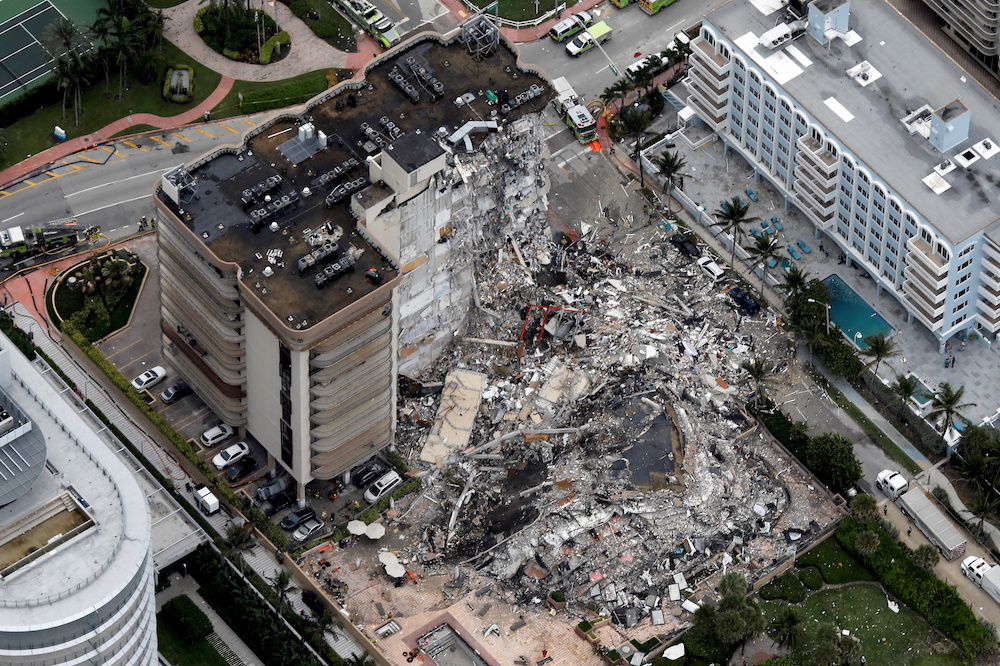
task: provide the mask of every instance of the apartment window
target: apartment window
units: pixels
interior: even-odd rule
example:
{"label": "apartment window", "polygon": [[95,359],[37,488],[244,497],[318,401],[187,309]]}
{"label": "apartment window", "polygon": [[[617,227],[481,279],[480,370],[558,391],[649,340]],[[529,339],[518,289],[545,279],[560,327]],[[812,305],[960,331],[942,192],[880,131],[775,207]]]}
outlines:
{"label": "apartment window", "polygon": [[849,196],[851,195],[851,190],[847,186],[842,184],[840,187],[841,191],[845,194]]}
{"label": "apartment window", "polygon": [[791,122],[789,118],[785,115],[781,115],[779,118],[780,122],[786,126],[790,128],[791,126]]}
{"label": "apartment window", "polygon": [[291,361],[290,350],[283,345],[279,345],[279,371],[280,385],[279,396],[282,413],[282,417],[280,425],[280,449],[282,462],[289,466],[293,466],[293,448],[292,441],[290,388],[291,382]]}
{"label": "apartment window", "polygon": [[786,155],[788,155],[788,148],[785,144],[781,143],[779,143],[777,147],[779,151]]}
{"label": "apartment window", "polygon": [[971,252],[975,249],[975,243],[964,248],[959,252],[958,256],[961,257],[965,256]]}
{"label": "apartment window", "polygon": [[898,233],[891,229],[887,229],[887,233],[889,237],[897,242],[899,241],[899,237]]}
{"label": "apartment window", "polygon": [[863,201],[857,201],[857,205],[860,209],[866,213],[868,212],[868,210],[867,203]]}
{"label": "apartment window", "polygon": [[775,105],[770,102],[766,101],[764,103],[765,108],[775,114],[776,110],[776,109]]}
{"label": "apartment window", "polygon": [[970,291],[971,287],[965,287],[965,288],[961,290],[956,294],[956,298],[961,298],[966,295]]}
{"label": "apartment window", "polygon": [[733,91],[734,95],[738,98],[742,100],[744,96],[743,91],[739,88],[734,88]]}
{"label": "apartment window", "polygon": [[968,318],[968,313],[966,313],[955,319],[954,324],[956,324],[960,323],[964,321]]}
{"label": "apartment window", "polygon": [[790,134],[785,130],[779,128],[778,131],[779,136],[780,136],[787,141],[791,140],[790,139]]}
{"label": "apartment window", "polygon": [[868,246],[871,251],[877,256],[878,252],[878,247],[874,241],[869,241]]}
{"label": "apartment window", "polygon": [[859,171],[859,179],[866,184],[870,184],[870,180],[869,177],[866,172],[862,171]]}
{"label": "apartment window", "polygon": [[897,265],[893,259],[887,257],[886,262],[890,268],[891,267],[894,271],[896,269]]}
{"label": "apartment window", "polygon": [[956,281],[956,285],[960,285],[972,278],[972,273],[967,273],[969,274],[964,275],[961,277]]}
{"label": "apartment window", "polygon": [[921,239],[928,243],[932,243],[932,238],[930,232],[924,228],[920,228],[920,235]]}
{"label": "apartment window", "polygon": [[837,228],[837,233],[846,240],[848,236],[846,228],[840,227]]}
{"label": "apartment window", "polygon": [[[788,163],[783,159],[779,156],[777,159],[778,164],[780,165],[781,169],[787,171],[788,167]],[[781,146],[779,146],[780,150]]]}
{"label": "apartment window", "polygon": [[958,267],[957,271],[960,272],[970,267],[973,263],[972,259],[969,259],[965,261]]}
{"label": "apartment window", "polygon": [[885,210],[885,208],[883,204],[877,200],[876,199],[873,203],[874,206],[879,212],[884,214]]}
{"label": "apartment window", "polygon": [[773,134],[766,128],[765,127],[762,131],[763,135],[764,136],[766,140],[773,142],[774,138]]}
{"label": "apartment window", "polygon": [[752,117],[748,117],[747,119],[750,125],[754,127],[758,127],[758,122],[756,118]]}
{"label": "apartment window", "polygon": [[871,231],[871,235],[873,236],[875,240],[881,242],[883,237],[882,236],[877,230],[873,229]]}
{"label": "apartment window", "polygon": [[968,301],[963,301],[963,302],[959,304],[952,309],[952,314],[956,314],[957,313],[968,305]]}

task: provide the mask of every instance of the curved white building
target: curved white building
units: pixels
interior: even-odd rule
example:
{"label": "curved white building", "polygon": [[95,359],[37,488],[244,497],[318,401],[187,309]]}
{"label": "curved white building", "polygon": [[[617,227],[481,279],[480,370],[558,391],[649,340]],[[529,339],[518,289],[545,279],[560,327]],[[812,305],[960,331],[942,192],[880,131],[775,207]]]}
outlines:
{"label": "curved white building", "polygon": [[153,568],[151,553],[151,522],[146,497],[130,471],[92,428],[5,337],[0,338],[0,489],[0,554],[0,662],[3,666],[78,664],[157,664]]}

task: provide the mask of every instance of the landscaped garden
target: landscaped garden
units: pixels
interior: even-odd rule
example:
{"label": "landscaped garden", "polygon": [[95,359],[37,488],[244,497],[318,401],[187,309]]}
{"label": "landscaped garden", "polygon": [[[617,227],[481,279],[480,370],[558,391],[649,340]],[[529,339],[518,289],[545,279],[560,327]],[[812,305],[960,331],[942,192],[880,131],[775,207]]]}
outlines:
{"label": "landscaped garden", "polygon": [[319,37],[335,48],[345,52],[354,52],[358,49],[354,36],[354,27],[340,12],[333,8],[327,0],[281,0],[288,5],[292,12],[299,18]]}
{"label": "landscaped garden", "polygon": [[50,317],[58,328],[64,320],[70,322],[91,342],[99,340],[127,325],[142,285],[147,268],[135,257],[128,252],[109,251],[96,253],[87,260],[69,269],[63,277],[54,284],[46,298]]}
{"label": "landscaped garden", "polygon": [[178,666],[188,664],[203,666],[226,666],[227,662],[205,638],[214,629],[209,619],[186,594],[174,598],[165,603],[161,612],[157,614],[157,628],[158,650],[169,662]]}
{"label": "landscaped garden", "polygon": [[272,62],[287,54],[290,41],[287,33],[281,33],[273,18],[266,12],[259,9],[250,9],[238,2],[222,4],[211,4],[198,10],[194,19],[194,28],[208,46],[217,52],[233,60],[265,64]]}

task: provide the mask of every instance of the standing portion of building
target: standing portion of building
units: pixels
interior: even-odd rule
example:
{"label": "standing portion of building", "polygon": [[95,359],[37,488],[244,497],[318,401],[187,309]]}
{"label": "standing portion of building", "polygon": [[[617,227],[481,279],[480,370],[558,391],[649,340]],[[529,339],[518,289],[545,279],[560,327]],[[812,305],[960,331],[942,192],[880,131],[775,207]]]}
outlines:
{"label": "standing portion of building", "polygon": [[[431,364],[464,318],[475,287],[469,262],[462,263],[450,250],[457,235],[471,254],[478,231],[519,212],[518,206],[499,208],[505,186],[513,185],[504,164],[483,165],[495,173],[493,190],[472,192],[464,181],[476,171],[460,166],[485,141],[510,130],[522,116],[539,111],[548,100],[542,79],[518,67],[513,53],[488,21],[476,19],[460,40],[426,35],[368,65],[364,81],[344,84],[320,97],[299,115],[287,114],[249,132],[241,145],[224,148],[165,174],[155,192],[164,220],[159,226],[162,333],[166,358],[222,419],[252,435],[302,486],[314,479],[330,479],[393,442],[398,357],[414,371]],[[475,198],[456,228],[454,201]],[[484,95],[482,82],[488,78],[493,88]]]}
{"label": "standing portion of building", "polygon": [[151,553],[151,523],[146,497],[131,472],[77,411],[4,336],[0,336],[0,588],[0,663],[9,666],[99,664],[151,666],[157,663],[153,561]]}
{"label": "standing portion of building", "polygon": [[1000,29],[1000,4],[987,0],[924,0],[924,2],[943,22],[941,29],[978,61],[994,76],[1000,77],[1000,50],[998,50],[998,29]]}
{"label": "standing portion of building", "polygon": [[885,3],[878,0],[819,0],[808,4],[806,22],[751,2],[732,2],[709,14],[692,46],[688,102],[704,122],[755,168],[755,176],[768,180],[815,225],[817,237],[823,232],[837,243],[850,261],[876,279],[880,292],[888,291],[939,340],[941,348],[953,334],[975,331],[993,337],[1000,328],[1000,201],[989,194],[1000,180],[999,118],[994,100]]}

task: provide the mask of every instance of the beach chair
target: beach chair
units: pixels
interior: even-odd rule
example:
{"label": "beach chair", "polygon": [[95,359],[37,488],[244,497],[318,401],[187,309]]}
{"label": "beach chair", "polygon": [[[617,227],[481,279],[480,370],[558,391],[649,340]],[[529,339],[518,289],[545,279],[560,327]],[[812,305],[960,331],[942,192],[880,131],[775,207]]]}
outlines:
{"label": "beach chair", "polygon": [[763,235],[760,230],[759,230],[755,227],[750,227],[749,231],[754,237],[759,238],[763,236]]}
{"label": "beach chair", "polygon": [[812,252],[811,248],[807,245],[806,245],[804,241],[800,240],[797,243],[798,247],[806,254],[810,254]]}
{"label": "beach chair", "polygon": [[773,216],[771,222],[776,230],[783,231],[784,229],[783,225],[780,222],[778,216]]}
{"label": "beach chair", "polygon": [[770,268],[774,268],[778,263],[778,258],[774,257],[772,257],[768,262],[768,267]]}
{"label": "beach chair", "polygon": [[781,269],[786,273],[790,272],[791,264],[790,260],[785,259],[781,263]]}
{"label": "beach chair", "polygon": [[795,248],[794,246],[789,246],[788,251],[792,258],[796,260],[801,260],[801,256]]}
{"label": "beach chair", "polygon": [[761,223],[762,228],[766,231],[770,229],[770,223],[766,220],[762,220]]}
{"label": "beach chair", "polygon": [[745,191],[748,196],[752,202],[758,202],[759,199],[756,193],[752,189],[748,187]]}

